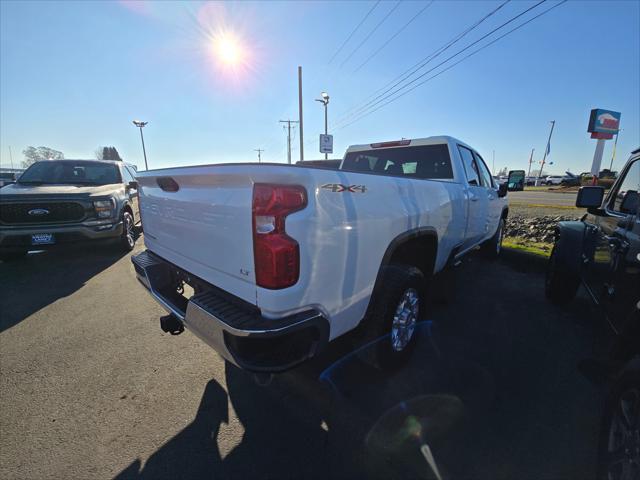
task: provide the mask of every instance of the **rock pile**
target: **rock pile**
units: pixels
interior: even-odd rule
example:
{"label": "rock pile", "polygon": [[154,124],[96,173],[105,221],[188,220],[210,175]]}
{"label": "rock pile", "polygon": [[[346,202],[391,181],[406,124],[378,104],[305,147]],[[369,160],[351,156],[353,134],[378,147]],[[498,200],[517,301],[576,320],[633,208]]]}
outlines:
{"label": "rock pile", "polygon": [[541,242],[552,243],[554,240],[554,229],[556,224],[561,221],[565,221],[578,220],[579,218],[575,216],[551,216],[527,217],[520,215],[514,215],[508,217],[506,225],[505,236],[510,237],[520,237],[535,242]]}

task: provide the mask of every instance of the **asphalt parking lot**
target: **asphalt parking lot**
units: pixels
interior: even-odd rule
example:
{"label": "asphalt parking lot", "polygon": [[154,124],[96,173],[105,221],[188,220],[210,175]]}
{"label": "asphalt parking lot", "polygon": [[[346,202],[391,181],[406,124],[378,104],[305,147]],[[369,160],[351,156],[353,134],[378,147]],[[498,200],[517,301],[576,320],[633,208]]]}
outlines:
{"label": "asphalt parking lot", "polygon": [[594,477],[601,399],[596,389],[576,371],[577,362],[591,354],[597,318],[584,295],[562,310],[545,302],[542,273],[521,263],[489,262],[474,254],[456,270],[455,298],[448,304],[432,304],[420,331],[420,345],[408,367],[393,374],[380,372],[366,363],[366,348],[350,354],[350,338],[331,347],[325,354],[295,371],[276,377],[269,387],[257,386],[250,375],[231,366],[188,332],[175,337],[162,333],[157,322],[163,311],[136,282],[129,257],[93,247],[78,251],[33,255],[22,261],[0,264],[0,478],[7,479],[324,478],[436,478],[434,467],[445,478],[578,478],[586,480]]}

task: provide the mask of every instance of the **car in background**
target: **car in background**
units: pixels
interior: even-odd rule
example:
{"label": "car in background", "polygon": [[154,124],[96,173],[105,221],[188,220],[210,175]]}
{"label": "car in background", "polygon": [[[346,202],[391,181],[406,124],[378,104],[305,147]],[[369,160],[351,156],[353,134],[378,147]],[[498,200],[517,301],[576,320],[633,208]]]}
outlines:
{"label": "car in background", "polygon": [[14,183],[17,177],[17,174],[13,172],[0,172],[0,188],[6,185],[8,185]]}
{"label": "car in background", "polygon": [[590,359],[590,374],[608,383],[609,387],[601,429],[598,479],[625,478],[640,478],[640,149],[633,152],[623,170],[605,197],[605,188],[598,186],[580,187],[575,206],[587,208],[587,213],[581,221],[561,222],[557,226],[555,243],[548,263],[545,285],[546,296],[554,303],[563,304],[572,300],[579,286],[583,285],[603,317],[602,334],[595,340],[605,348],[597,348],[596,358]]}
{"label": "car in background", "polygon": [[565,176],[561,182],[561,185],[566,187],[573,186],[580,186],[581,184],[581,180],[580,176],[575,175],[568,171],[567,171]]}
{"label": "car in background", "polygon": [[562,184],[562,182],[568,178],[567,176],[557,175],[550,175],[544,178],[543,178],[541,183],[542,183],[549,186],[554,185],[558,185]]}
{"label": "car in background", "polygon": [[508,177],[504,175],[499,175],[501,176],[493,176],[494,182],[498,185],[500,185],[506,183],[508,179]]}
{"label": "car in background", "polygon": [[136,172],[133,166],[120,161],[86,160],[47,160],[37,162],[30,166],[14,184],[3,187],[0,197],[0,258],[5,260],[23,256],[29,251],[46,249],[61,245],[89,241],[114,241],[125,251],[132,250],[136,241],[135,225],[140,219],[138,203]]}

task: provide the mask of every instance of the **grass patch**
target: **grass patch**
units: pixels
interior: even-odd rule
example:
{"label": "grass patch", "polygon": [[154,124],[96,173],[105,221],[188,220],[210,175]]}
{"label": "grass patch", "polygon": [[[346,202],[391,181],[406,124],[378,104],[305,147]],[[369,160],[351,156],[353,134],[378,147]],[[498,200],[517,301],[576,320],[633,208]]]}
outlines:
{"label": "grass patch", "polygon": [[546,258],[550,256],[551,251],[553,244],[549,243],[532,241],[521,237],[504,237],[502,247],[519,251]]}

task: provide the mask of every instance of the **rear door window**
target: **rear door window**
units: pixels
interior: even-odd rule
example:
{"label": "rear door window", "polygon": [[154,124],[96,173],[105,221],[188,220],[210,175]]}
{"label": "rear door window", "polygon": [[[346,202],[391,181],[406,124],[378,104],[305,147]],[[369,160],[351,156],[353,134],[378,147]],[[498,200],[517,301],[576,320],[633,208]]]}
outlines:
{"label": "rear door window", "polygon": [[486,165],[480,155],[475,152],[473,152],[477,167],[479,168],[482,185],[488,188],[494,188],[493,178]]}
{"label": "rear door window", "polygon": [[479,171],[471,150],[461,145],[458,145],[458,149],[460,153],[466,176],[468,183],[473,186],[481,186]]}
{"label": "rear door window", "polygon": [[424,179],[453,179],[453,173],[447,144],[412,146],[408,147],[388,148],[347,153],[344,160],[341,170],[370,173],[375,173]]}

